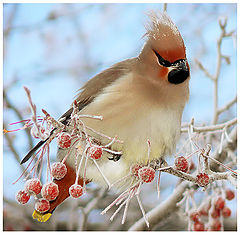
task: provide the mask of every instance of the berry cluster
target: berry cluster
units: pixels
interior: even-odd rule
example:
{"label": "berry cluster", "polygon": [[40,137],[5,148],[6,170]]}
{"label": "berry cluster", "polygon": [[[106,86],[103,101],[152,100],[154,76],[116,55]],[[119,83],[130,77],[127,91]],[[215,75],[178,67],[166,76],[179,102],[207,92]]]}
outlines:
{"label": "berry cluster", "polygon": [[[43,213],[47,212],[50,208],[50,201],[54,200],[58,197],[59,193],[58,185],[52,181],[42,185],[39,179],[35,178],[34,178],[27,180],[24,186],[24,189],[17,192],[16,196],[16,200],[22,205],[26,204],[29,200],[32,195],[36,200],[35,206],[35,210],[39,212],[39,213]],[[67,174],[67,170],[66,165],[60,162],[56,162],[52,164],[51,169],[52,177],[57,180],[59,180],[63,178]],[[84,192],[82,186],[77,184],[73,184],[69,189],[69,193],[71,197],[75,198],[79,198],[83,193]],[[42,197],[37,197],[40,193]]]}
{"label": "berry cluster", "polygon": [[[201,208],[190,213],[190,219],[193,223],[193,230],[196,231],[220,231],[223,227],[222,220],[219,218],[223,217],[226,218],[231,216],[231,209],[226,206],[226,200],[224,199],[231,200],[235,197],[233,190],[226,189],[224,197],[220,196],[216,197],[214,200],[207,201]],[[207,221],[208,218],[208,223]]]}
{"label": "berry cluster", "polygon": [[[31,179],[30,179],[25,183],[24,188],[24,190],[20,190],[16,195],[16,200],[21,204],[25,204],[29,201],[30,197],[31,196],[32,196],[37,199],[36,203],[35,204],[35,208],[38,212],[43,213],[49,210],[50,209],[50,205],[49,201],[56,199],[59,193],[57,184],[53,182],[47,183],[42,186],[42,185],[39,179],[35,178]],[[42,198],[38,199],[37,196],[41,193]]]}

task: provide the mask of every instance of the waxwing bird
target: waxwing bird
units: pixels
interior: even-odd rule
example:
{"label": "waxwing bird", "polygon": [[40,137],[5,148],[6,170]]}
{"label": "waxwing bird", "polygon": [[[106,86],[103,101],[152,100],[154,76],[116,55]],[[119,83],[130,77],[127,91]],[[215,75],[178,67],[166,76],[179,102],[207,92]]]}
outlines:
{"label": "waxwing bird", "polygon": [[[89,80],[81,89],[76,99],[79,111],[79,114],[89,114],[103,116],[103,121],[92,119],[84,119],[84,124],[90,127],[96,131],[112,137],[116,136],[124,143],[113,143],[112,150],[121,151],[122,155],[115,161],[111,160],[110,154],[104,153],[105,156],[99,160],[99,165],[108,180],[112,183],[127,174],[132,164],[137,163],[146,164],[148,160],[161,159],[165,156],[172,154],[175,150],[177,141],[180,135],[181,120],[184,107],[189,97],[189,66],[186,57],[186,52],[184,42],[176,26],[166,13],[157,13],[151,12],[149,15],[149,22],[146,27],[145,42],[143,48],[138,56],[121,62],[114,65]],[[74,152],[76,145],[72,145],[66,163],[68,170],[68,176],[61,180],[56,181],[60,189],[60,195],[55,201],[51,202],[51,208],[48,213],[51,213],[63,200],[69,196],[68,187],[75,181],[75,162],[76,158]],[[88,181],[92,181],[104,186],[107,185],[100,173],[96,170],[96,166],[89,162],[86,172],[86,177]],[[73,109],[72,107],[58,119],[67,126],[70,119]],[[102,146],[106,144],[110,141],[89,130],[89,135],[97,139]],[[47,140],[38,143],[26,156],[22,161],[22,163],[28,160],[31,156],[43,143]],[[67,150],[58,148],[57,158],[61,160],[66,156]],[[149,140],[151,144],[151,152],[147,160],[147,141]],[[83,173],[81,170],[80,174],[81,178]]]}

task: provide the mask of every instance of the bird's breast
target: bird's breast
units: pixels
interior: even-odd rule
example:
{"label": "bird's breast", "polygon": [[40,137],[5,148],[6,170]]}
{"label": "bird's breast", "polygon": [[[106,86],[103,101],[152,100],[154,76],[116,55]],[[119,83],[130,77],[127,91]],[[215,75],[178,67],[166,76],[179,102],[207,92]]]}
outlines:
{"label": "bird's breast", "polygon": [[[117,137],[125,143],[121,144],[116,144],[112,147],[123,152],[123,156],[126,162],[146,162],[148,149],[147,140],[149,140],[151,145],[151,153],[150,158],[153,159],[163,156],[172,152],[175,147],[176,141],[179,135],[182,110],[161,103],[161,99],[157,103],[155,97],[149,97],[146,95],[151,93],[135,83],[131,73],[120,79],[111,86],[107,87],[90,105],[83,109],[81,113],[104,116],[102,121],[92,119],[84,120],[85,124],[95,130],[111,137]],[[101,143],[107,143],[107,139],[101,138]]]}
{"label": "bird's breast", "polygon": [[[88,105],[80,111],[80,114],[99,115],[103,116],[103,120],[99,120],[88,118],[81,119],[85,125],[96,131],[94,132],[88,130],[88,134],[93,136],[100,141],[103,145],[108,144],[110,140],[95,133],[99,132],[112,138],[116,136],[124,143],[117,143],[112,146],[112,150],[122,151],[122,155],[119,161],[116,162],[108,160],[106,152],[98,162],[99,166],[111,183],[128,174],[132,164],[137,163],[147,163],[148,159],[148,146],[147,141],[150,140],[150,160],[160,158],[171,153],[175,148],[176,142],[179,136],[181,119],[182,112],[184,105],[172,106],[165,103],[164,99],[166,99],[167,95],[161,98],[161,94],[151,90],[146,86],[142,86],[136,83],[133,74],[129,74],[121,78],[106,88]],[[91,164],[88,160],[89,164],[87,170],[87,178],[105,186],[106,183],[94,164]],[[75,168],[76,155],[73,150],[66,162],[71,166]],[[66,155],[66,151],[60,150],[57,155],[61,159]]]}

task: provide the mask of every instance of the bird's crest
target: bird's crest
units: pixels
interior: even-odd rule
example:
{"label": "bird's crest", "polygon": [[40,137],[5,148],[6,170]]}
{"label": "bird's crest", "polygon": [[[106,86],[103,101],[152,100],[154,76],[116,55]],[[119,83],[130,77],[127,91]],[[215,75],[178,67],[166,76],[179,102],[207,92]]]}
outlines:
{"label": "bird's crest", "polygon": [[184,59],[186,55],[185,54],[185,48],[183,40],[180,33],[175,25],[170,18],[166,13],[157,13],[153,11],[152,11],[148,13],[148,15],[150,20],[148,22],[146,26],[146,31],[147,31],[145,35],[148,39],[147,43],[150,43],[153,50],[155,50],[166,60],[173,62],[179,59]]}

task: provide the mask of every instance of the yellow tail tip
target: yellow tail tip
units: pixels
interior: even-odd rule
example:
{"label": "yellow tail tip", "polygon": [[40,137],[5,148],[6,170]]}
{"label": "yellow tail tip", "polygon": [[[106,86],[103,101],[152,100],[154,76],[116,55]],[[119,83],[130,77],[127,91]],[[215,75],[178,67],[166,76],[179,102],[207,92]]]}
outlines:
{"label": "yellow tail tip", "polygon": [[51,216],[52,214],[51,213],[43,214],[40,213],[35,210],[34,211],[32,215],[33,219],[35,219],[39,221],[40,222],[44,222],[48,221],[48,220]]}

